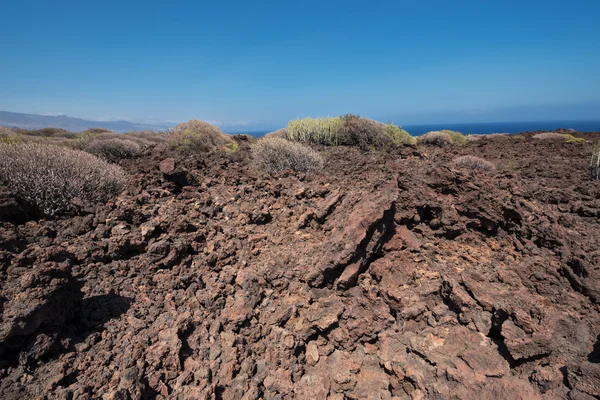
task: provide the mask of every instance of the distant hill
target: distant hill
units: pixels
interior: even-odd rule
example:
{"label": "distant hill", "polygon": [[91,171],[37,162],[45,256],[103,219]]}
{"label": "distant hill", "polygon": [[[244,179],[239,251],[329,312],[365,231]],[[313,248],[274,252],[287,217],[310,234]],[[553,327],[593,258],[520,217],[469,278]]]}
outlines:
{"label": "distant hill", "polygon": [[56,116],[51,116],[0,111],[0,126],[11,127],[17,127],[27,129],[37,129],[47,127],[53,127],[62,128],[73,132],[77,132],[85,130],[89,128],[105,128],[117,132],[137,131],[148,130],[164,130],[174,126],[167,124],[145,124],[126,121],[91,121],[62,115]]}

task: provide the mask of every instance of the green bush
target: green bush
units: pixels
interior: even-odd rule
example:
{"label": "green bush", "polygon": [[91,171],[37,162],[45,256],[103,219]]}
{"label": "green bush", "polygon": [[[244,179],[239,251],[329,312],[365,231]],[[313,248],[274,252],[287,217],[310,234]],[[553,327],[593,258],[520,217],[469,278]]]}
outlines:
{"label": "green bush", "polygon": [[569,143],[576,143],[585,142],[585,139],[576,137],[570,134],[564,134],[556,132],[542,132],[544,133],[539,133],[532,136],[532,138],[542,140],[563,140]]}
{"label": "green bush", "polygon": [[253,159],[260,169],[269,173],[274,173],[288,170],[292,170],[296,172],[304,172],[317,171],[323,168],[323,159],[320,154],[308,147],[299,143],[295,143],[281,138],[271,137],[261,139],[252,145],[251,150]]}
{"label": "green bush", "polygon": [[466,137],[462,133],[450,130],[443,130],[440,132],[448,134],[452,140],[454,144],[462,145],[466,143],[467,141]]}
{"label": "green bush", "polygon": [[192,120],[177,125],[168,136],[167,141],[171,148],[181,151],[207,151],[219,149],[223,150],[225,146],[233,141],[229,136],[221,132],[217,127],[205,122],[197,120]]}
{"label": "green bush", "polygon": [[23,144],[0,144],[0,181],[4,182],[16,196],[36,209],[43,215],[51,217],[68,212],[75,211],[80,203],[95,203],[104,202],[122,191],[126,181],[126,175],[121,168],[86,152],[59,146],[31,143]]}
{"label": "green bush", "polygon": [[384,132],[387,137],[389,137],[392,142],[395,146],[408,145],[413,145],[416,143],[416,139],[413,137],[406,131],[392,123],[385,125]]}
{"label": "green bush", "polygon": [[[416,143],[414,139],[408,133],[392,123],[387,125],[371,119],[365,118],[352,114],[347,114],[341,117],[311,118],[298,119],[289,122],[285,132],[286,138],[290,140],[330,146],[346,145],[351,146],[357,146],[364,150],[384,150],[403,145]],[[267,136],[276,136],[282,137],[283,131],[276,131]]]}
{"label": "green bush", "polygon": [[418,140],[419,143],[432,145],[441,147],[454,144],[461,145],[465,144],[467,141],[467,139],[462,133],[449,130],[443,130],[439,131],[432,131],[420,136]]}
{"label": "green bush", "polygon": [[324,145],[339,145],[343,144],[339,134],[339,129],[342,124],[342,120],[340,117],[312,118],[308,118],[292,120],[288,122],[286,135],[288,139],[295,141],[306,142]]}
{"label": "green bush", "polygon": [[20,143],[23,141],[21,135],[18,134],[12,130],[7,128],[3,127],[0,126],[0,143],[4,143],[11,144]]}

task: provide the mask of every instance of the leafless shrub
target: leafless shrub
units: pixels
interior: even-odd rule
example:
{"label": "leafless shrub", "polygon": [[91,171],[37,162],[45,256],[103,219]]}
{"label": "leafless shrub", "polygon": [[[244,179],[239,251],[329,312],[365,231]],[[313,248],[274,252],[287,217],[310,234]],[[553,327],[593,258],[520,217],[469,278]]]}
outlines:
{"label": "leafless shrub", "polygon": [[448,133],[440,131],[432,131],[418,137],[418,143],[442,147],[452,145],[453,141],[452,138]]}
{"label": "leafless shrub", "polygon": [[125,184],[126,176],[124,172],[120,167],[110,164],[91,154],[69,148],[49,145],[27,143],[25,144],[0,144],[0,181],[4,181],[15,195],[25,202],[36,208],[41,214],[51,217],[64,213],[75,211],[80,203],[95,203],[102,202],[121,192]]}
{"label": "leafless shrub", "polygon": [[286,170],[292,170],[296,172],[307,172],[319,170],[323,168],[323,159],[320,154],[308,147],[299,143],[289,141],[285,139],[274,137],[262,139],[252,145],[252,155],[255,162],[261,169],[267,172],[272,173],[280,172]]}
{"label": "leafless shrub", "polygon": [[116,160],[124,158],[131,158],[140,154],[142,149],[139,144],[131,140],[118,138],[100,139],[96,138],[88,142],[85,146],[85,150],[90,153],[100,156],[110,160]]}
{"label": "leafless shrub", "polygon": [[479,171],[490,171],[495,169],[495,166],[490,162],[482,158],[477,157],[469,155],[459,156],[453,160],[453,164],[459,167]]}
{"label": "leafless shrub", "polygon": [[274,137],[281,138],[285,139],[287,136],[287,129],[285,128],[284,128],[265,134],[264,138],[270,138]]}
{"label": "leafless shrub", "polygon": [[377,121],[367,118],[363,118],[353,115],[342,116],[342,123],[338,130],[338,134],[340,138],[340,144],[355,145],[364,150],[379,150],[387,148],[393,144],[391,138],[385,134],[385,125]]}
{"label": "leafless shrub", "polygon": [[218,149],[223,149],[225,145],[232,142],[232,139],[227,135],[221,132],[217,127],[205,122],[197,120],[191,120],[177,125],[170,134],[167,140],[169,145],[175,149],[183,151],[208,151]]}

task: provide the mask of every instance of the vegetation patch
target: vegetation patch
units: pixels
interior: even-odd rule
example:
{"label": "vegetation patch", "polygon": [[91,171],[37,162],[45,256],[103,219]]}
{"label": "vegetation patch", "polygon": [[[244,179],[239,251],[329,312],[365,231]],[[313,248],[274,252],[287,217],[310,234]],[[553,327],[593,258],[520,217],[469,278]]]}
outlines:
{"label": "vegetation patch", "polygon": [[341,117],[310,118],[306,118],[289,121],[287,127],[286,131],[287,138],[294,141],[307,142],[317,144],[333,146],[341,145],[345,144],[340,135],[340,128],[343,122]]}
{"label": "vegetation patch", "polygon": [[412,145],[416,144],[416,138],[412,137],[408,132],[400,127],[396,126],[393,122],[385,125],[384,130],[385,135],[391,140],[393,144],[397,146],[406,145]]}
{"label": "vegetation patch", "polygon": [[532,138],[542,140],[563,140],[569,143],[576,143],[585,142],[585,139],[576,137],[570,134],[564,134],[556,132],[542,132],[544,133],[539,133],[532,136]]}
{"label": "vegetation patch", "polygon": [[109,163],[91,154],[81,151],[64,147],[29,143],[23,144],[0,144],[0,181],[4,182],[16,196],[36,209],[41,215],[52,217],[76,210],[81,203],[96,203],[103,202],[121,192],[125,184],[126,175],[120,167]]}
{"label": "vegetation patch", "polygon": [[275,173],[290,170],[297,172],[308,172],[322,170],[324,162],[322,156],[311,148],[302,144],[289,141],[285,139],[274,137],[262,139],[253,144],[251,148],[253,160],[260,169],[269,173]]}
{"label": "vegetation patch", "polygon": [[96,138],[86,143],[84,149],[88,152],[102,157],[112,161],[124,158],[131,158],[139,155],[142,151],[142,147],[134,141],[120,138],[109,138],[104,140]]}
{"label": "vegetation patch", "polygon": [[[313,118],[298,119],[289,122],[286,131],[286,137],[290,140],[329,146],[337,146],[341,145],[356,146],[364,150],[389,150],[395,147],[416,143],[414,139],[408,133],[392,123],[386,124],[370,119],[351,114],[347,114],[341,117]],[[276,131],[269,136],[282,135],[281,131]]]}
{"label": "vegetation patch", "polygon": [[436,146],[441,147],[452,145],[453,143],[452,139],[450,135],[442,131],[433,131],[425,134],[419,137],[418,138],[418,143],[423,144]]}
{"label": "vegetation patch", "polygon": [[454,165],[459,167],[476,171],[490,171],[495,169],[494,164],[482,158],[477,157],[469,155],[464,155],[466,156],[461,156],[457,157],[452,161]]}
{"label": "vegetation patch", "polygon": [[233,141],[229,136],[221,132],[217,127],[205,122],[197,120],[193,120],[177,125],[168,136],[167,141],[170,147],[182,151],[207,151],[219,149],[224,149],[225,145]]}

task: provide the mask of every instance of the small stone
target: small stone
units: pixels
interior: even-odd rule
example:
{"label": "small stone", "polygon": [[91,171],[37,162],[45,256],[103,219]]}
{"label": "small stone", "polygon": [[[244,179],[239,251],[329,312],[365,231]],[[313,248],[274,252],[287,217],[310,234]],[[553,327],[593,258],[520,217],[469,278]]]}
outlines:
{"label": "small stone", "polygon": [[307,344],[306,349],[306,359],[308,364],[311,365],[316,365],[319,360],[319,354],[318,347],[314,340],[312,341]]}
{"label": "small stone", "polygon": [[168,158],[160,162],[159,167],[160,172],[164,174],[170,174],[174,172],[175,168],[175,160],[172,158]]}

